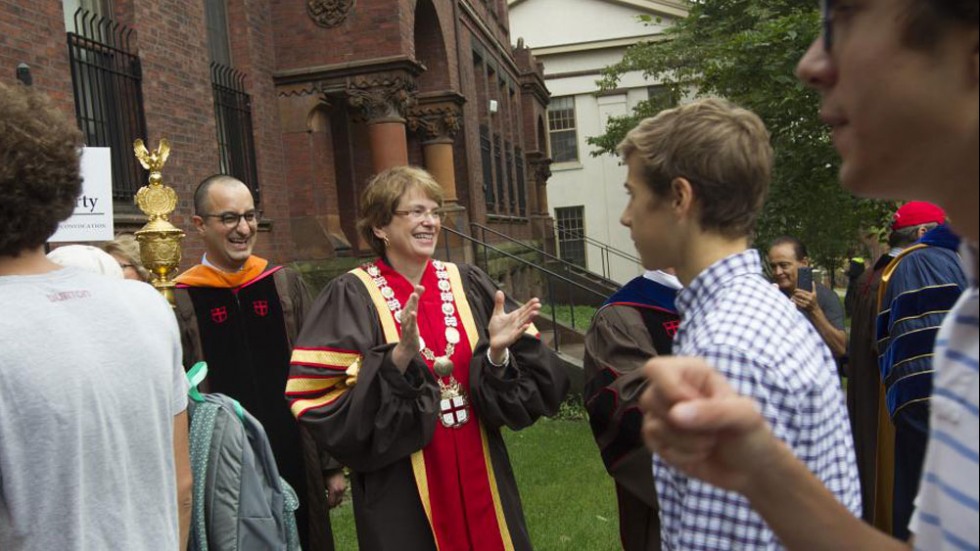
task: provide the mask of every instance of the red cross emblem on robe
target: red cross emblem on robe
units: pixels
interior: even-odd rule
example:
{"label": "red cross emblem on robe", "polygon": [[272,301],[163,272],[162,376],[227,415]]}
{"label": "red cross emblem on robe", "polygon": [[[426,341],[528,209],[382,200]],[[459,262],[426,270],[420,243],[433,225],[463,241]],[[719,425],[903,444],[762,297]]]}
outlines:
{"label": "red cross emblem on robe", "polygon": [[674,337],[677,332],[679,327],[680,321],[676,320],[665,322],[662,324],[664,329],[668,336]]}
{"label": "red cross emblem on robe", "polygon": [[448,428],[455,428],[464,425],[469,419],[468,402],[464,396],[460,395],[449,397],[445,397],[440,400],[440,419],[443,425]]}
{"label": "red cross emblem on robe", "polygon": [[266,300],[254,300],[253,303],[253,310],[257,316],[264,317],[268,314],[269,310],[268,301]]}
{"label": "red cross emblem on robe", "polygon": [[212,321],[219,324],[224,322],[228,319],[227,309],[224,305],[220,307],[216,307],[211,309],[211,317]]}

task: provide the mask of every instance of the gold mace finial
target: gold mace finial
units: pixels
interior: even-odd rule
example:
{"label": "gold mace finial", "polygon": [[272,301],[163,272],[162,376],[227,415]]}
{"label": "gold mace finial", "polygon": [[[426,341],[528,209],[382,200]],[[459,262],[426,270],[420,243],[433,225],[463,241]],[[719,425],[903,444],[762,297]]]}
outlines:
{"label": "gold mace finial", "polygon": [[148,151],[142,139],[137,139],[134,143],[134,154],[144,168],[149,171],[148,185],[139,189],[135,197],[136,205],[148,216],[148,223],[144,227],[135,233],[140,246],[140,253],[143,264],[152,274],[151,282],[173,306],[175,285],[173,278],[181,258],[181,242],[184,236],[184,232],[170,223],[169,216],[175,210],[177,203],[177,193],[168,186],[164,185],[161,171],[170,154],[170,145],[166,139],[161,139],[157,148],[152,151]]}

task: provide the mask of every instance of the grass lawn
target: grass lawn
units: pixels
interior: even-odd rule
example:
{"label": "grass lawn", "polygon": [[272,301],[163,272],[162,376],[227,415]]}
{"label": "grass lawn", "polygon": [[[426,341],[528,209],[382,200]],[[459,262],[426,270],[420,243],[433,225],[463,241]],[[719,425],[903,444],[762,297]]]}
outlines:
{"label": "grass lawn", "polygon": [[[596,311],[595,307],[584,305],[579,305],[573,306],[565,304],[555,304],[555,316],[560,323],[568,327],[572,327],[583,331],[587,330]],[[551,319],[552,315],[551,305],[543,303],[541,311],[539,315],[546,318]]]}
{"label": "grass lawn", "polygon": [[[618,525],[613,483],[603,467],[586,421],[573,421],[542,419],[532,427],[519,432],[503,431],[516,477],[533,546],[537,550],[611,551],[619,548]],[[352,508],[349,500],[332,512],[332,524],[337,550],[342,551],[357,550]]]}

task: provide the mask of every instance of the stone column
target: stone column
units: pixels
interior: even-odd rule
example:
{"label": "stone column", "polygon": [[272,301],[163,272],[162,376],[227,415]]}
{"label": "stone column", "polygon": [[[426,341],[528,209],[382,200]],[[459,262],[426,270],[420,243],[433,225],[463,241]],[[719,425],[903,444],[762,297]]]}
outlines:
{"label": "stone column", "polygon": [[547,181],[551,175],[550,166],[552,162],[551,159],[535,153],[529,153],[527,157],[530,166],[537,197],[537,212],[534,214],[545,215],[549,215],[549,208],[547,194]]}
{"label": "stone column", "polygon": [[456,204],[458,200],[456,187],[453,145],[455,136],[459,129],[460,108],[451,104],[450,106],[434,106],[413,108],[409,111],[408,128],[419,134],[422,138],[423,152],[425,167],[442,186],[445,194],[445,201],[449,204]]}
{"label": "stone column", "polygon": [[536,197],[535,212],[531,213],[532,229],[532,236],[542,240],[544,250],[552,254],[556,253],[556,247],[553,220],[550,215],[547,194],[547,181],[551,175],[550,166],[552,161],[543,152],[533,152],[526,154]]}
{"label": "stone column", "polygon": [[407,138],[405,112],[415,101],[414,93],[415,85],[414,81],[401,76],[375,75],[356,79],[349,83],[346,91],[349,104],[360,111],[367,120],[373,171],[377,173],[391,167],[408,164]]}

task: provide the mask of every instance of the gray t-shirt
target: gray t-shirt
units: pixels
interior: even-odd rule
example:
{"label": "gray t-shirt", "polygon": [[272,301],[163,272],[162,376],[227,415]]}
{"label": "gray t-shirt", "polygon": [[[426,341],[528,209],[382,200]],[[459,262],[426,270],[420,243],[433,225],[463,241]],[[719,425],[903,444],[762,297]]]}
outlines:
{"label": "gray t-shirt", "polygon": [[824,286],[819,283],[815,283],[816,287],[816,295],[817,303],[832,326],[840,330],[845,329],[845,314],[839,296],[832,290]]}
{"label": "gray t-shirt", "polygon": [[182,367],[178,329],[170,307],[151,286],[140,282],[111,279],[71,267],[40,275],[0,277],[0,422],[0,547],[3,551],[50,550],[171,550],[177,548],[178,524],[173,438],[173,417],[187,408],[187,385]]}

